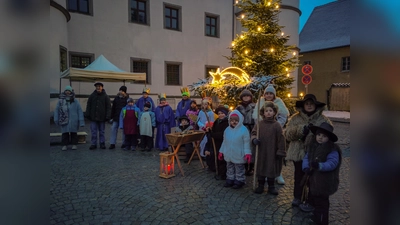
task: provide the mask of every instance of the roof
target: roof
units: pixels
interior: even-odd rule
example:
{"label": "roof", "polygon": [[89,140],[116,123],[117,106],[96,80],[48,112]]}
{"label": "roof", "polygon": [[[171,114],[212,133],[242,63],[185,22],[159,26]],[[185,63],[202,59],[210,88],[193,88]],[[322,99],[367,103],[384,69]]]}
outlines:
{"label": "roof", "polygon": [[350,0],[341,0],[333,2],[315,8],[307,21],[300,34],[299,39],[299,47],[301,53],[332,48],[341,47],[350,45]]}
{"label": "roof", "polygon": [[332,83],[331,87],[350,87],[350,83]]}

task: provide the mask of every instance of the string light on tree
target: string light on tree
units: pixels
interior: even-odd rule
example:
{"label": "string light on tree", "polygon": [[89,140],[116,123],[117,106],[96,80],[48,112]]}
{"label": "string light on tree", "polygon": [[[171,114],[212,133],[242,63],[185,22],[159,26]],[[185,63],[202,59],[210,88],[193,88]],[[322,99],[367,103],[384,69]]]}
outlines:
{"label": "string light on tree", "polygon": [[292,97],[291,96],[290,92],[288,95],[287,93],[288,98]]}
{"label": "string light on tree", "polygon": [[257,30],[260,31],[261,31],[261,27],[258,27]]}
{"label": "string light on tree", "polygon": [[243,13],[241,16],[242,20],[245,16]]}
{"label": "string light on tree", "polygon": [[284,34],[284,32],[282,32],[281,35],[282,37]]}

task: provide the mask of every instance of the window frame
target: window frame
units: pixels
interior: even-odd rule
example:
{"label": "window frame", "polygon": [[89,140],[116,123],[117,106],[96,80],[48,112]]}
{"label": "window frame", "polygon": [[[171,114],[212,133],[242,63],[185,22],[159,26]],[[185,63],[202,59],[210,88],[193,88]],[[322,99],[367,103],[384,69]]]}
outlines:
{"label": "window frame", "polygon": [[134,62],[145,63],[147,63],[146,79],[145,83],[144,81],[134,81],[129,83],[136,84],[142,84],[146,83],[147,84],[151,84],[151,60],[149,59],[139,58],[135,57],[131,57],[130,60],[130,64],[131,72],[133,73],[137,73],[137,71],[134,71],[133,68]]}
{"label": "window frame", "polygon": [[[166,29],[176,31],[182,31],[182,7],[178,5],[175,5],[167,3],[164,2],[163,9],[163,21],[164,29]],[[177,29],[171,27],[167,27],[167,25],[166,21],[167,17],[165,12],[167,8],[172,10],[176,10],[177,12],[177,18],[176,16],[177,22]],[[172,23],[172,19],[175,18],[171,16],[167,16],[170,18],[171,25]],[[170,15],[172,12],[171,10]]]}
{"label": "window frame", "polygon": [[[85,15],[93,16],[93,1],[91,0],[66,0],[66,7],[69,12],[82,14]],[[80,6],[79,2],[82,1],[87,1],[88,3],[88,12],[83,12],[79,10],[79,4]],[[71,9],[70,10],[69,3],[72,1],[76,1],[77,3],[77,10]]]}
{"label": "window frame", "polygon": [[205,77],[206,79],[212,76],[207,72],[209,72],[208,69],[213,69],[218,70],[216,69],[220,68],[220,66],[214,65],[205,65]]}
{"label": "window frame", "polygon": [[[128,0],[128,19],[130,23],[138,24],[143,25],[150,25],[150,5],[149,0]],[[145,21],[144,23],[137,21],[133,21],[132,18],[132,3],[133,1],[142,2],[144,2],[145,6],[145,11],[142,10],[140,11],[145,13]],[[136,9],[139,10],[138,8]],[[138,4],[136,5],[138,6]]]}
{"label": "window frame", "polygon": [[341,60],[341,72],[349,72],[351,68],[350,65],[350,56],[345,56],[347,57],[342,57]]}
{"label": "window frame", "polygon": [[[164,84],[167,86],[181,86],[182,84],[182,66],[182,62],[175,62],[169,61],[165,61],[165,74],[164,78],[165,80]],[[178,84],[168,84],[168,66],[170,65],[179,66],[179,73],[178,77],[179,81]]]}
{"label": "window frame", "polygon": [[[220,34],[219,30],[220,24],[220,16],[215,14],[207,13],[206,11],[204,19],[204,28],[205,36],[210,37],[219,38]],[[210,23],[211,24],[207,24],[207,18],[214,19],[215,19],[215,35],[211,35],[211,26],[212,27],[214,26]],[[207,27],[210,26],[210,35],[208,34],[207,33]]]}
{"label": "window frame", "polygon": [[[60,72],[63,72],[68,69],[68,52],[67,48],[61,45],[59,45],[60,55],[59,62],[60,60]],[[63,70],[62,64],[63,64],[62,60],[63,56],[62,58],[62,53],[65,53],[65,69]]]}
{"label": "window frame", "polygon": [[77,57],[81,57],[90,58],[90,62],[89,65],[94,61],[95,57],[96,56],[92,53],[73,52],[70,51],[69,54],[69,66],[72,68],[86,68],[84,67],[73,67],[72,64],[72,58],[73,56]]}

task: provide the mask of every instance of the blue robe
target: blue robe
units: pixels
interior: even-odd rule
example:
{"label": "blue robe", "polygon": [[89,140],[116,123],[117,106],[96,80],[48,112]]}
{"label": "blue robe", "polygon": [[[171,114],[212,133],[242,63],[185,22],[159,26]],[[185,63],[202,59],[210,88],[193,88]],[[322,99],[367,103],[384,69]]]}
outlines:
{"label": "blue robe", "polygon": [[176,114],[175,119],[177,120],[182,116],[186,115],[187,110],[190,108],[191,99],[188,98],[187,100],[183,100],[183,98],[178,104],[176,110]]}
{"label": "blue robe", "polygon": [[151,97],[147,97],[146,99],[143,97],[142,97],[138,99],[135,104],[140,110],[140,111],[144,111],[144,105],[146,102],[150,102],[151,106],[151,111],[155,112],[155,105]]}
{"label": "blue robe", "polygon": [[[199,128],[199,130],[205,130],[203,129],[206,125],[206,124],[208,121],[206,114],[203,110],[200,110],[198,115],[198,119],[197,124]],[[200,155],[203,157],[205,157],[204,151],[205,151],[206,144],[208,140],[208,139],[206,134],[200,144]],[[214,122],[214,113],[212,110],[208,109],[207,112],[208,117],[210,121],[210,122]]]}
{"label": "blue robe", "polygon": [[163,150],[169,147],[165,134],[171,133],[171,128],[176,126],[175,125],[175,120],[173,110],[168,104],[163,106],[158,106],[155,111],[156,121],[157,131],[156,138],[155,147],[160,149]]}

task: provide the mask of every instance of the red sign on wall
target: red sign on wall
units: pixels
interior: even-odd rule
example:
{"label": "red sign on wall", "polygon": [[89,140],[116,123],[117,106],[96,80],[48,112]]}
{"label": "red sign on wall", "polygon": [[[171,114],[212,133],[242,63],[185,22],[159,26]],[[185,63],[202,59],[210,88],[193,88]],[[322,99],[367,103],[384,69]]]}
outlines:
{"label": "red sign on wall", "polygon": [[302,83],[305,85],[307,85],[311,83],[312,81],[312,77],[309,75],[304,75],[302,78]]}
{"label": "red sign on wall", "polygon": [[307,64],[303,66],[302,69],[302,73],[305,75],[310,75],[313,71],[313,67],[311,65]]}

